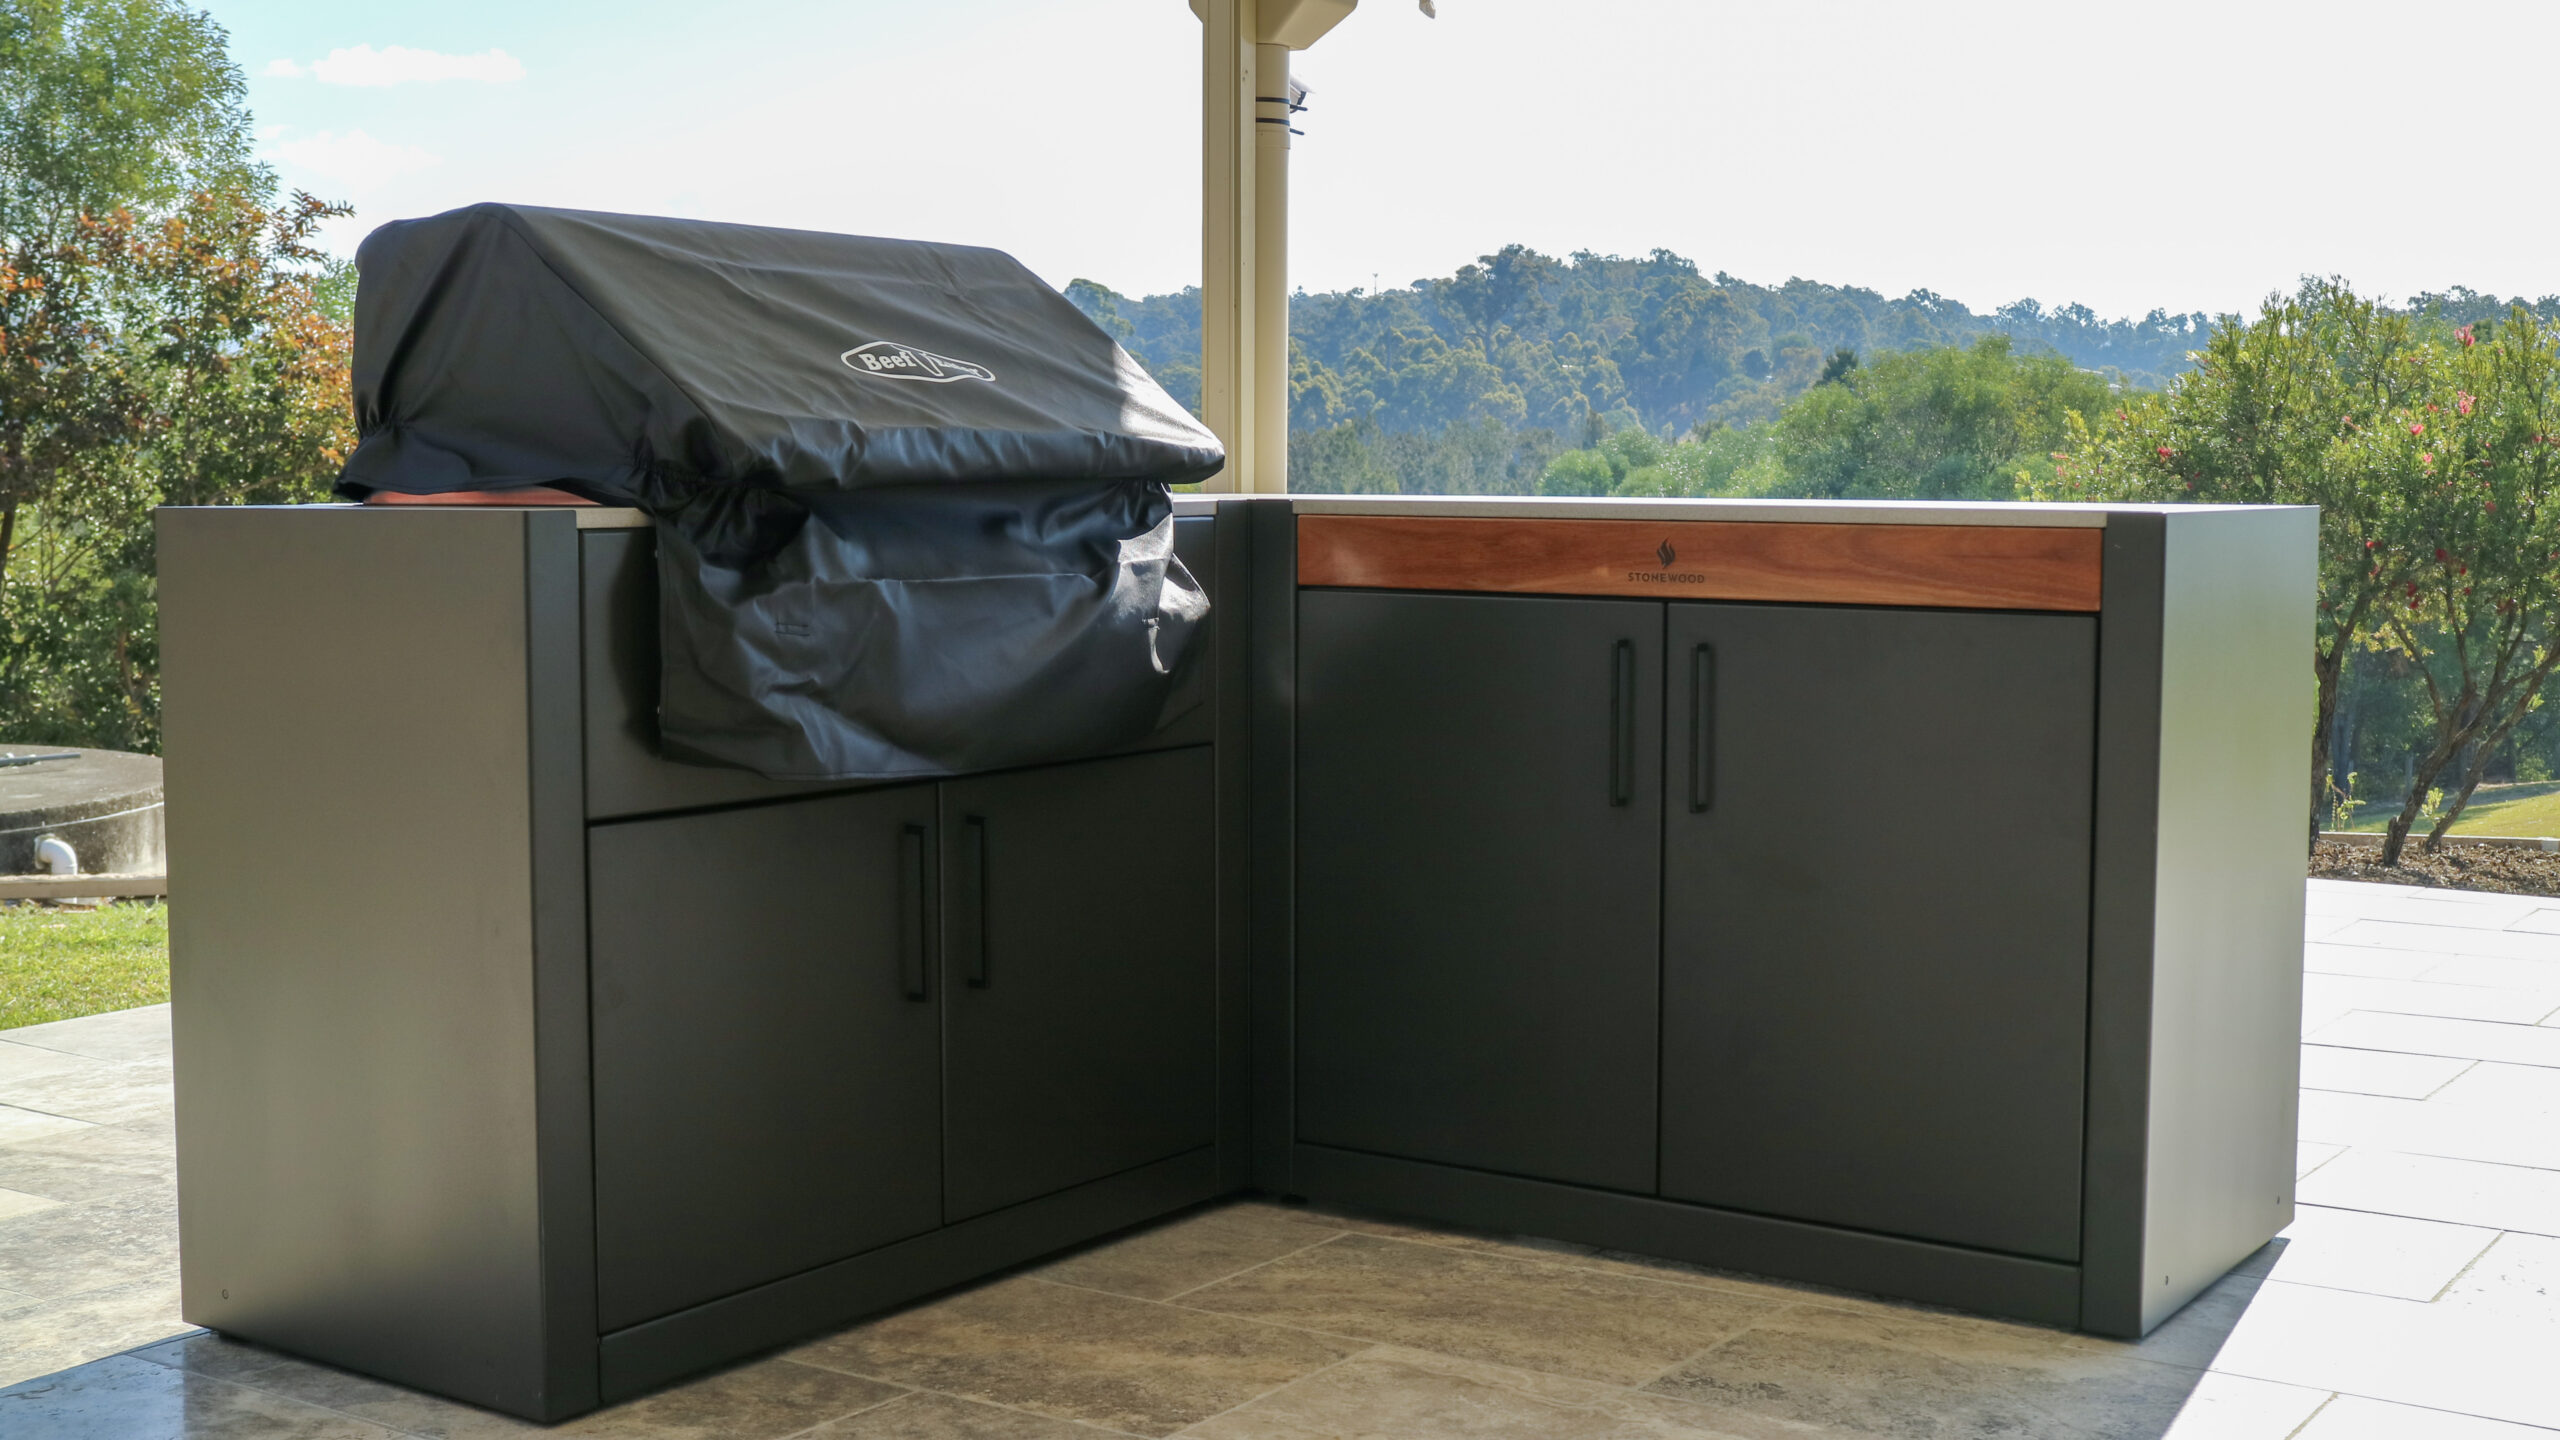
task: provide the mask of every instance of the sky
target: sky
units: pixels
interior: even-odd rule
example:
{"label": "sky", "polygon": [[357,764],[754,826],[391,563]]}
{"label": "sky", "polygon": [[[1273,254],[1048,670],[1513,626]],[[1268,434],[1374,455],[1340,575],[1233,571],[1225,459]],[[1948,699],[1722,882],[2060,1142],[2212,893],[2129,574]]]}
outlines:
{"label": "sky", "polygon": [[[2528,298],[2560,291],[2560,187],[2544,170],[2560,108],[2542,76],[2560,38],[2560,5],[2152,0],[2140,5],[1834,0],[1438,0],[1435,21],[1408,0],[1370,0],[1294,64],[1314,93],[1292,156],[1292,283],[1309,291],[1401,286],[1516,242],[1553,254],[1673,252],[1755,283],[1799,277],[1899,294],[1924,288],[1984,310],[2024,297],[2112,315],[2246,309],[2306,274],[2335,274],[2386,298],[2455,285]],[[372,224],[488,199],[995,245],[1058,285],[1082,276],[1137,295],[1194,285],[1199,275],[1199,26],[1182,0],[513,0],[198,0],[230,31],[266,156],[285,182],[358,207],[330,241],[347,254]]]}

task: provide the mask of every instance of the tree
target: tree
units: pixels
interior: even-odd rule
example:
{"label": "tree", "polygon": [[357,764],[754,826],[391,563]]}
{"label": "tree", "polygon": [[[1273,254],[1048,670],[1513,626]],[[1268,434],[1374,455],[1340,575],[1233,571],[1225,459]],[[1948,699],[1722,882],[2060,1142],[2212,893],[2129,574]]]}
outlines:
{"label": "tree", "polygon": [[2321,506],[2320,568],[2312,652],[2314,693],[2309,815],[2315,833],[2326,801],[2334,721],[2348,658],[2361,646],[2390,645],[2426,674],[2436,732],[2385,845],[2385,863],[2396,863],[2404,837],[2443,768],[2469,755],[2470,784],[2550,674],[2548,577],[2560,540],[2545,536],[2544,466],[2560,417],[2549,416],[2551,331],[2521,307],[2496,346],[2475,346],[2472,331],[2435,333],[2407,313],[2387,311],[2335,280],[2310,280],[2292,297],[2271,297],[2253,322],[2225,316],[2191,371],[2162,396],[2120,404],[2097,428],[2079,427],[2042,498],[2308,504]]}
{"label": "tree", "polygon": [[157,645],[150,516],[154,504],[319,499],[352,442],[343,275],[311,246],[313,227],[344,210],[300,195],[278,205],[273,177],[248,160],[248,121],[220,27],[171,0],[0,0],[0,635],[0,729],[14,739],[151,749],[157,744]]}
{"label": "tree", "polygon": [[1965,346],[1885,354],[1861,364],[1851,355],[1832,382],[1819,385],[1790,404],[1773,427],[1791,493],[1812,498],[2012,499],[2051,469],[2051,454],[2067,441],[2071,416],[2097,412],[2111,402],[2107,381],[2057,356],[2020,356],[2007,336],[1991,335]]}

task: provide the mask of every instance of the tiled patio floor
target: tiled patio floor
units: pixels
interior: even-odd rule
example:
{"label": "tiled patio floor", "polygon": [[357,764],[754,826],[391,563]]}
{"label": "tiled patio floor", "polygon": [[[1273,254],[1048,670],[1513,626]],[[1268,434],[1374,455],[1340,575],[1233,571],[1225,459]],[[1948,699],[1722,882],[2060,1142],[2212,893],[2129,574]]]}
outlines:
{"label": "tiled patio floor", "polygon": [[[2308,904],[2301,1215],[2293,1229],[2143,1343],[2123,1344],[1554,1245],[1253,1203],[1228,1204],[561,1427],[558,1433],[654,1440],[1064,1440],[1099,1434],[1257,1440],[1665,1440],[1839,1436],[2175,1437],[2179,1440],[2518,1440],[2560,1429],[2560,903],[2313,881]],[[139,1011],[0,1035],[0,1385],[0,1421],[6,1437],[477,1437],[541,1433],[518,1423],[189,1331],[176,1320],[164,1015]]]}

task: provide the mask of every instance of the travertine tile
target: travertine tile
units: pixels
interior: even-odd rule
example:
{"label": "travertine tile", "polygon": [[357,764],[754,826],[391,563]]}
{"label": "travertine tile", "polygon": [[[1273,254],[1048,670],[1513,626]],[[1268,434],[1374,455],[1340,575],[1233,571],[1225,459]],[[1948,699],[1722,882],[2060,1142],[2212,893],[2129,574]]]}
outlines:
{"label": "travertine tile", "polygon": [[0,1434],[55,1440],[395,1440],[394,1431],[224,1380],[120,1356],[0,1390]]}
{"label": "travertine tile", "polygon": [[2297,1184],[2299,1203],[2406,1216],[2497,1229],[2560,1236],[2560,1171],[2355,1148]]}
{"label": "travertine tile", "polygon": [[180,1314],[179,1287],[173,1272],[63,1297],[15,1302],[0,1311],[0,1384],[12,1384],[122,1352],[188,1330]]}
{"label": "travertine tile", "polygon": [[0,1148],[25,1142],[91,1128],[88,1122],[0,1103]]}
{"label": "travertine tile", "polygon": [[2428,1098],[2478,1062],[2458,1058],[2414,1055],[2320,1045],[2301,1046],[2301,1085],[2306,1088],[2417,1100]]}
{"label": "travertine tile", "polygon": [[1406,1440],[1771,1440],[1804,1432],[1751,1416],[1727,1416],[1686,1402],[1586,1381],[1544,1375],[1395,1347],[1377,1347],[1182,1433],[1200,1440],[1343,1440],[1348,1437]]}
{"label": "travertine tile", "polygon": [[0,1101],[22,1109],[98,1124],[115,1124],[161,1118],[171,1112],[174,1103],[171,1067],[167,1061],[115,1062],[63,1055],[69,1066],[53,1073],[0,1078]]}
{"label": "travertine tile", "polygon": [[1822,1428],[1830,1433],[1978,1440],[1985,1436],[2050,1437],[2157,1435],[2167,1430],[2203,1377],[2201,1372],[2069,1346],[2040,1333],[1922,1316],[1891,1317],[1808,1306],[1786,1312],[1680,1365],[1647,1389],[1729,1411]]}
{"label": "travertine tile", "polygon": [[175,1186],[152,1186],[75,1204],[65,1204],[0,1222],[0,1287],[49,1300],[139,1281],[175,1280],[177,1269],[177,1222]]}
{"label": "travertine tile", "polygon": [[131,1352],[133,1357],[238,1384],[382,1425],[402,1434],[433,1440],[519,1440],[548,1433],[547,1428],[231,1340],[203,1330]]}
{"label": "travertine tile", "polygon": [[1094,1440],[1125,1433],[945,1395],[912,1392],[852,1416],[830,1422],[809,1432],[801,1440]]}
{"label": "travertine tile", "polygon": [[902,1393],[899,1387],[785,1359],[767,1359],[696,1380],[570,1422],[544,1433],[590,1440],[780,1440],[826,1422],[867,1410]]}
{"label": "travertine tile", "polygon": [[1449,1246],[1421,1245],[1354,1233],[1190,1294],[1184,1305],[1501,1364],[1617,1383],[1641,1383],[1660,1370],[1780,1308],[1772,1302],[1700,1287]]}
{"label": "travertine tile", "polygon": [[1161,1436],[1228,1409],[1363,1347],[1244,1320],[1017,1276],[838,1333],[791,1352],[793,1358],[854,1374],[969,1397],[1149,1436]]}
{"label": "travertine tile", "polygon": [[2497,1230],[2307,1205],[2298,1207],[2295,1222],[2282,1234],[2287,1243],[2270,1273],[2274,1280],[2422,1301],[2433,1299],[2499,1237]]}
{"label": "travertine tile", "polygon": [[85,1125],[0,1149],[0,1186],[65,1202],[85,1201],[156,1185],[175,1184],[175,1162],[168,1138],[126,1125],[108,1126]]}
{"label": "travertine tile", "polygon": [[1036,1272],[1045,1278],[1147,1299],[1165,1299],[1326,1240],[1330,1232],[1311,1228],[1282,1208],[1247,1201],[1199,1213],[1088,1249]]}
{"label": "travertine tile", "polygon": [[6,1042],[113,1061],[167,1061],[171,1054],[169,1005],[161,1004],[12,1029],[5,1032]]}
{"label": "travertine tile", "polygon": [[4,1221],[39,1210],[49,1208],[60,1202],[44,1197],[0,1187],[0,1221]]}

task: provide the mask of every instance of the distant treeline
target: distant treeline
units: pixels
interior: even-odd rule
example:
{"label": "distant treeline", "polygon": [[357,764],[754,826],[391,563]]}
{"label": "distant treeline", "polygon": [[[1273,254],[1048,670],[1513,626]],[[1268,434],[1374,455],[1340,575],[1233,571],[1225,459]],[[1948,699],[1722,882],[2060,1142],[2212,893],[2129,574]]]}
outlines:
{"label": "distant treeline", "polygon": [[[1845,356],[1872,365],[1885,354],[1965,347],[1984,337],[2006,337],[2008,354],[2063,362],[2115,393],[2158,390],[2187,368],[2212,327],[2204,312],[2106,320],[2081,304],[2052,308],[2024,299],[1985,314],[1923,289],[1892,300],[1875,291],[1792,278],[1777,287],[1752,284],[1660,249],[1638,260],[1580,252],[1560,260],[1514,245],[1449,275],[1374,294],[1358,290],[1294,296],[1291,309],[1292,487],[1304,489],[1398,489],[1412,494],[1535,491],[1554,457],[1631,429],[1666,439],[1763,426],[1826,379],[1840,379]],[[1136,298],[1079,278],[1067,294],[1195,411],[1200,391],[1199,291]],[[2504,315],[2513,302],[2459,288],[2415,297],[2407,308],[2455,324]],[[2530,303],[2540,315],[2560,319],[2560,295]],[[1977,479],[1960,493],[1984,493]]]}

